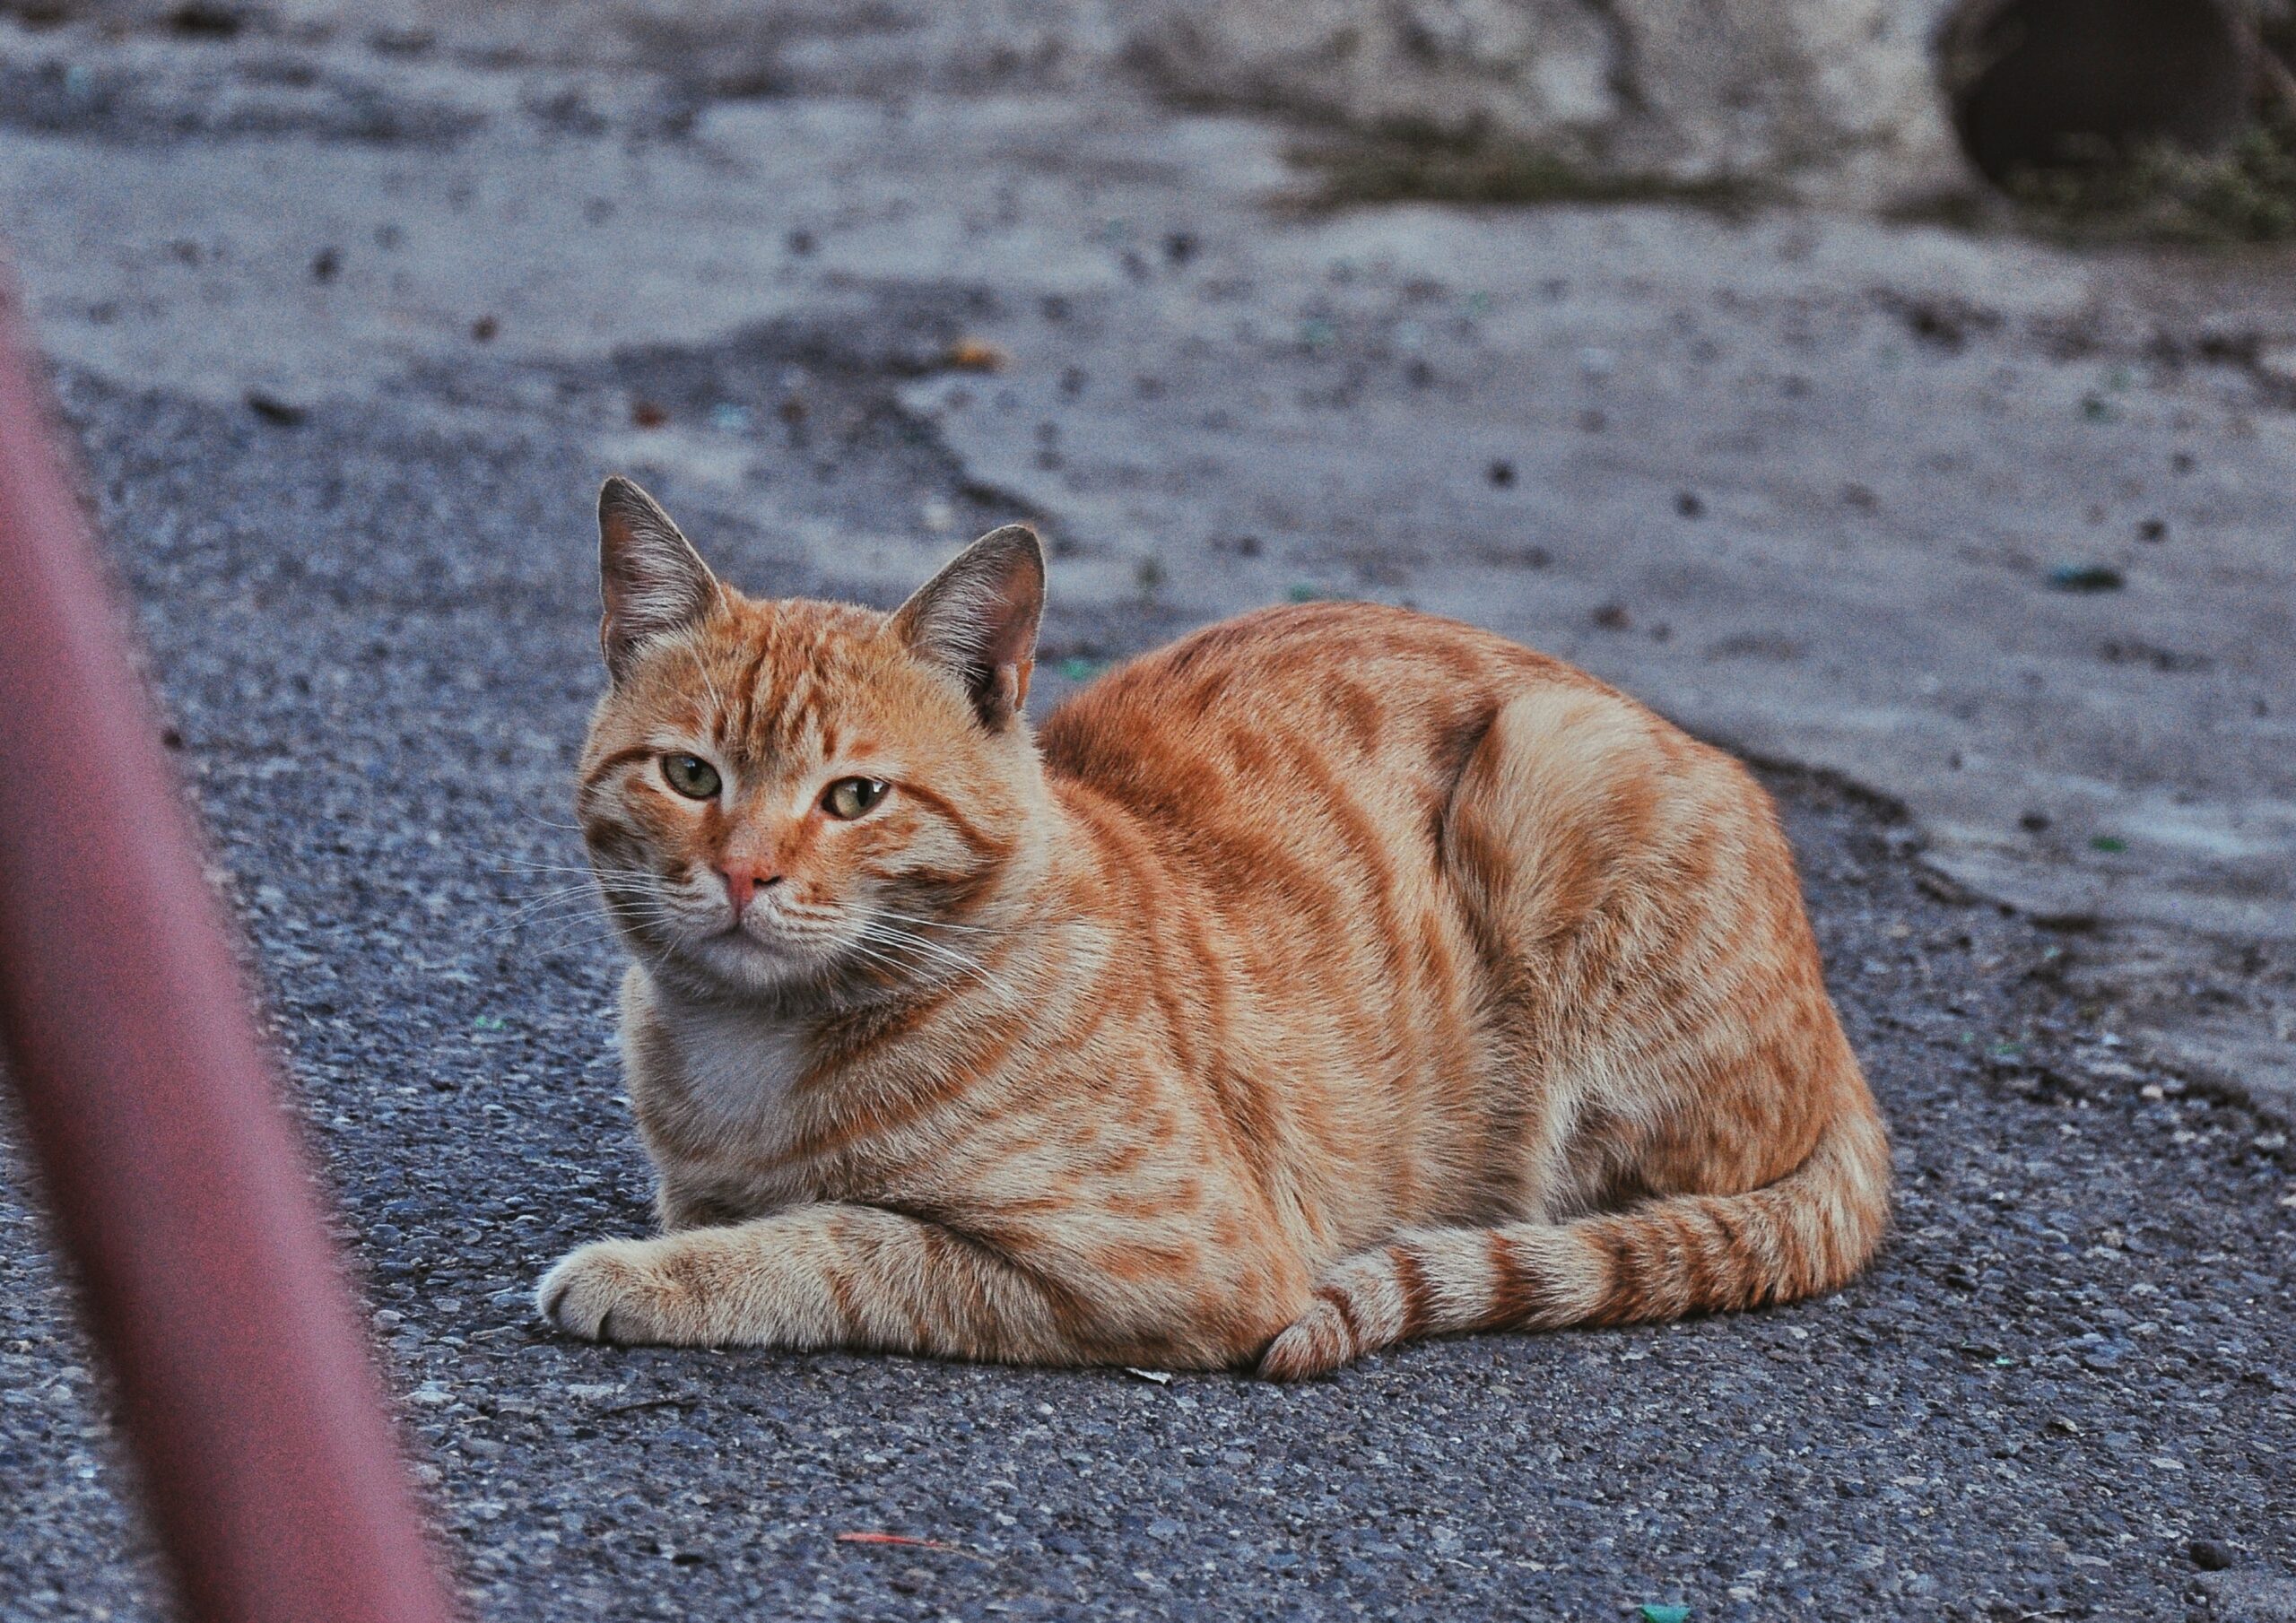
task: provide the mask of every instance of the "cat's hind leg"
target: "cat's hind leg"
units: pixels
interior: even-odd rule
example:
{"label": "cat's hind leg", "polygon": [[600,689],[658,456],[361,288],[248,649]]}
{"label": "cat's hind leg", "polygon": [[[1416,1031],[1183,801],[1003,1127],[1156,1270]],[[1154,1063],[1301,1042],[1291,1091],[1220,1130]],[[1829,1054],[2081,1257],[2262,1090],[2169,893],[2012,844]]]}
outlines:
{"label": "cat's hind leg", "polygon": [[1836,1289],[1864,1265],[1887,1224],[1890,1157],[1886,1135],[1872,1115],[1852,1113],[1827,1131],[1803,1165],[1773,1184],[1742,1194],[1676,1196],[1564,1223],[1416,1231],[1337,1263],[1318,1282],[1308,1312],[1276,1337],[1260,1358],[1259,1374],[1283,1381],[1322,1375],[1378,1348],[1426,1335],[1472,1331],[1650,1322],[1796,1299]]}
{"label": "cat's hind leg", "polygon": [[1309,1307],[1262,1355],[1262,1373],[1292,1379],[1327,1371],[1370,1350],[1427,1333],[1649,1321],[1796,1298],[1837,1288],[1869,1257],[1887,1223],[1890,1160],[1886,1134],[1827,997],[1788,851],[1766,797],[1739,765],[1628,700],[1587,683],[1537,685],[1501,707],[1460,776],[1442,825],[1444,855],[1492,976],[1492,1001],[1535,1127],[1515,1149],[1528,1197],[1518,1210],[1558,1217],[1492,1228],[1417,1230],[1334,1265],[1316,1286]]}

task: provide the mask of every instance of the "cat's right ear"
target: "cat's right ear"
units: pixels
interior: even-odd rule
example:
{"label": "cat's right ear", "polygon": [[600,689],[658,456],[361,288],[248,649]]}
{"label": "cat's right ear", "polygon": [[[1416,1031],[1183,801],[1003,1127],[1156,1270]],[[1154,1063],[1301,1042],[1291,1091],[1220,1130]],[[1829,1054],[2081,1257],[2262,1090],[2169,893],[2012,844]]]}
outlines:
{"label": "cat's right ear", "polygon": [[686,628],[704,616],[718,599],[719,586],[707,565],[659,505],[633,482],[617,475],[606,480],[599,494],[600,569],[604,612],[600,639],[611,677],[618,682],[626,675],[639,647],[648,639]]}
{"label": "cat's right ear", "polygon": [[1045,564],[1041,543],[1033,531],[1022,525],[1008,525],[981,536],[923,586],[895,614],[892,627],[914,654],[966,686],[980,721],[992,731],[1004,731],[1020,714],[1028,694],[1045,594]]}

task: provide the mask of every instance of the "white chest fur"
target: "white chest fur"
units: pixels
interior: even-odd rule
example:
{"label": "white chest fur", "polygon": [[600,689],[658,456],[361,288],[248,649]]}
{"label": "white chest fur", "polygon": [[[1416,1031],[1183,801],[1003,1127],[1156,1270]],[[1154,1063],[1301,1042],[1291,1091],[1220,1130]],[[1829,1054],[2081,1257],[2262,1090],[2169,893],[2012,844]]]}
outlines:
{"label": "white chest fur", "polygon": [[807,1035],[803,1028],[737,1004],[699,1004],[663,999],[650,1011],[670,1074],[658,1080],[677,1096],[688,1125],[705,1139],[752,1148],[779,1136],[787,1093],[806,1063]]}

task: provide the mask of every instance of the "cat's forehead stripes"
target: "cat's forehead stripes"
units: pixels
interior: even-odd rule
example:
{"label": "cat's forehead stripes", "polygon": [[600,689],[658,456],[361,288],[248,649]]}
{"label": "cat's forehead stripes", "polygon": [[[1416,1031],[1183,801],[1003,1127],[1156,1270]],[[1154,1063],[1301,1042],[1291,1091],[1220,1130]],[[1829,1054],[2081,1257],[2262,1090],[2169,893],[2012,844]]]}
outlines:
{"label": "cat's forehead stripes", "polygon": [[730,669],[714,732],[726,749],[759,762],[812,762],[832,756],[844,738],[839,717],[872,707],[875,690],[892,674],[892,661],[882,641],[883,618],[864,610],[806,603],[746,604],[718,634],[729,645],[719,663]]}

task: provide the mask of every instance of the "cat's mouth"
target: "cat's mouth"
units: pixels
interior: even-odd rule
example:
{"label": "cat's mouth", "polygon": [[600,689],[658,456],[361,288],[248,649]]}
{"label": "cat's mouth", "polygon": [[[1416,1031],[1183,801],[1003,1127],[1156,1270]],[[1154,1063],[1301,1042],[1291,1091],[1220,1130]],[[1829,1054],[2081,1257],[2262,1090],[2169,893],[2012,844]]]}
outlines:
{"label": "cat's mouth", "polygon": [[713,954],[737,959],[746,971],[775,968],[786,972],[812,969],[836,955],[841,944],[840,933],[831,921],[809,919],[761,899],[702,935],[699,942]]}

